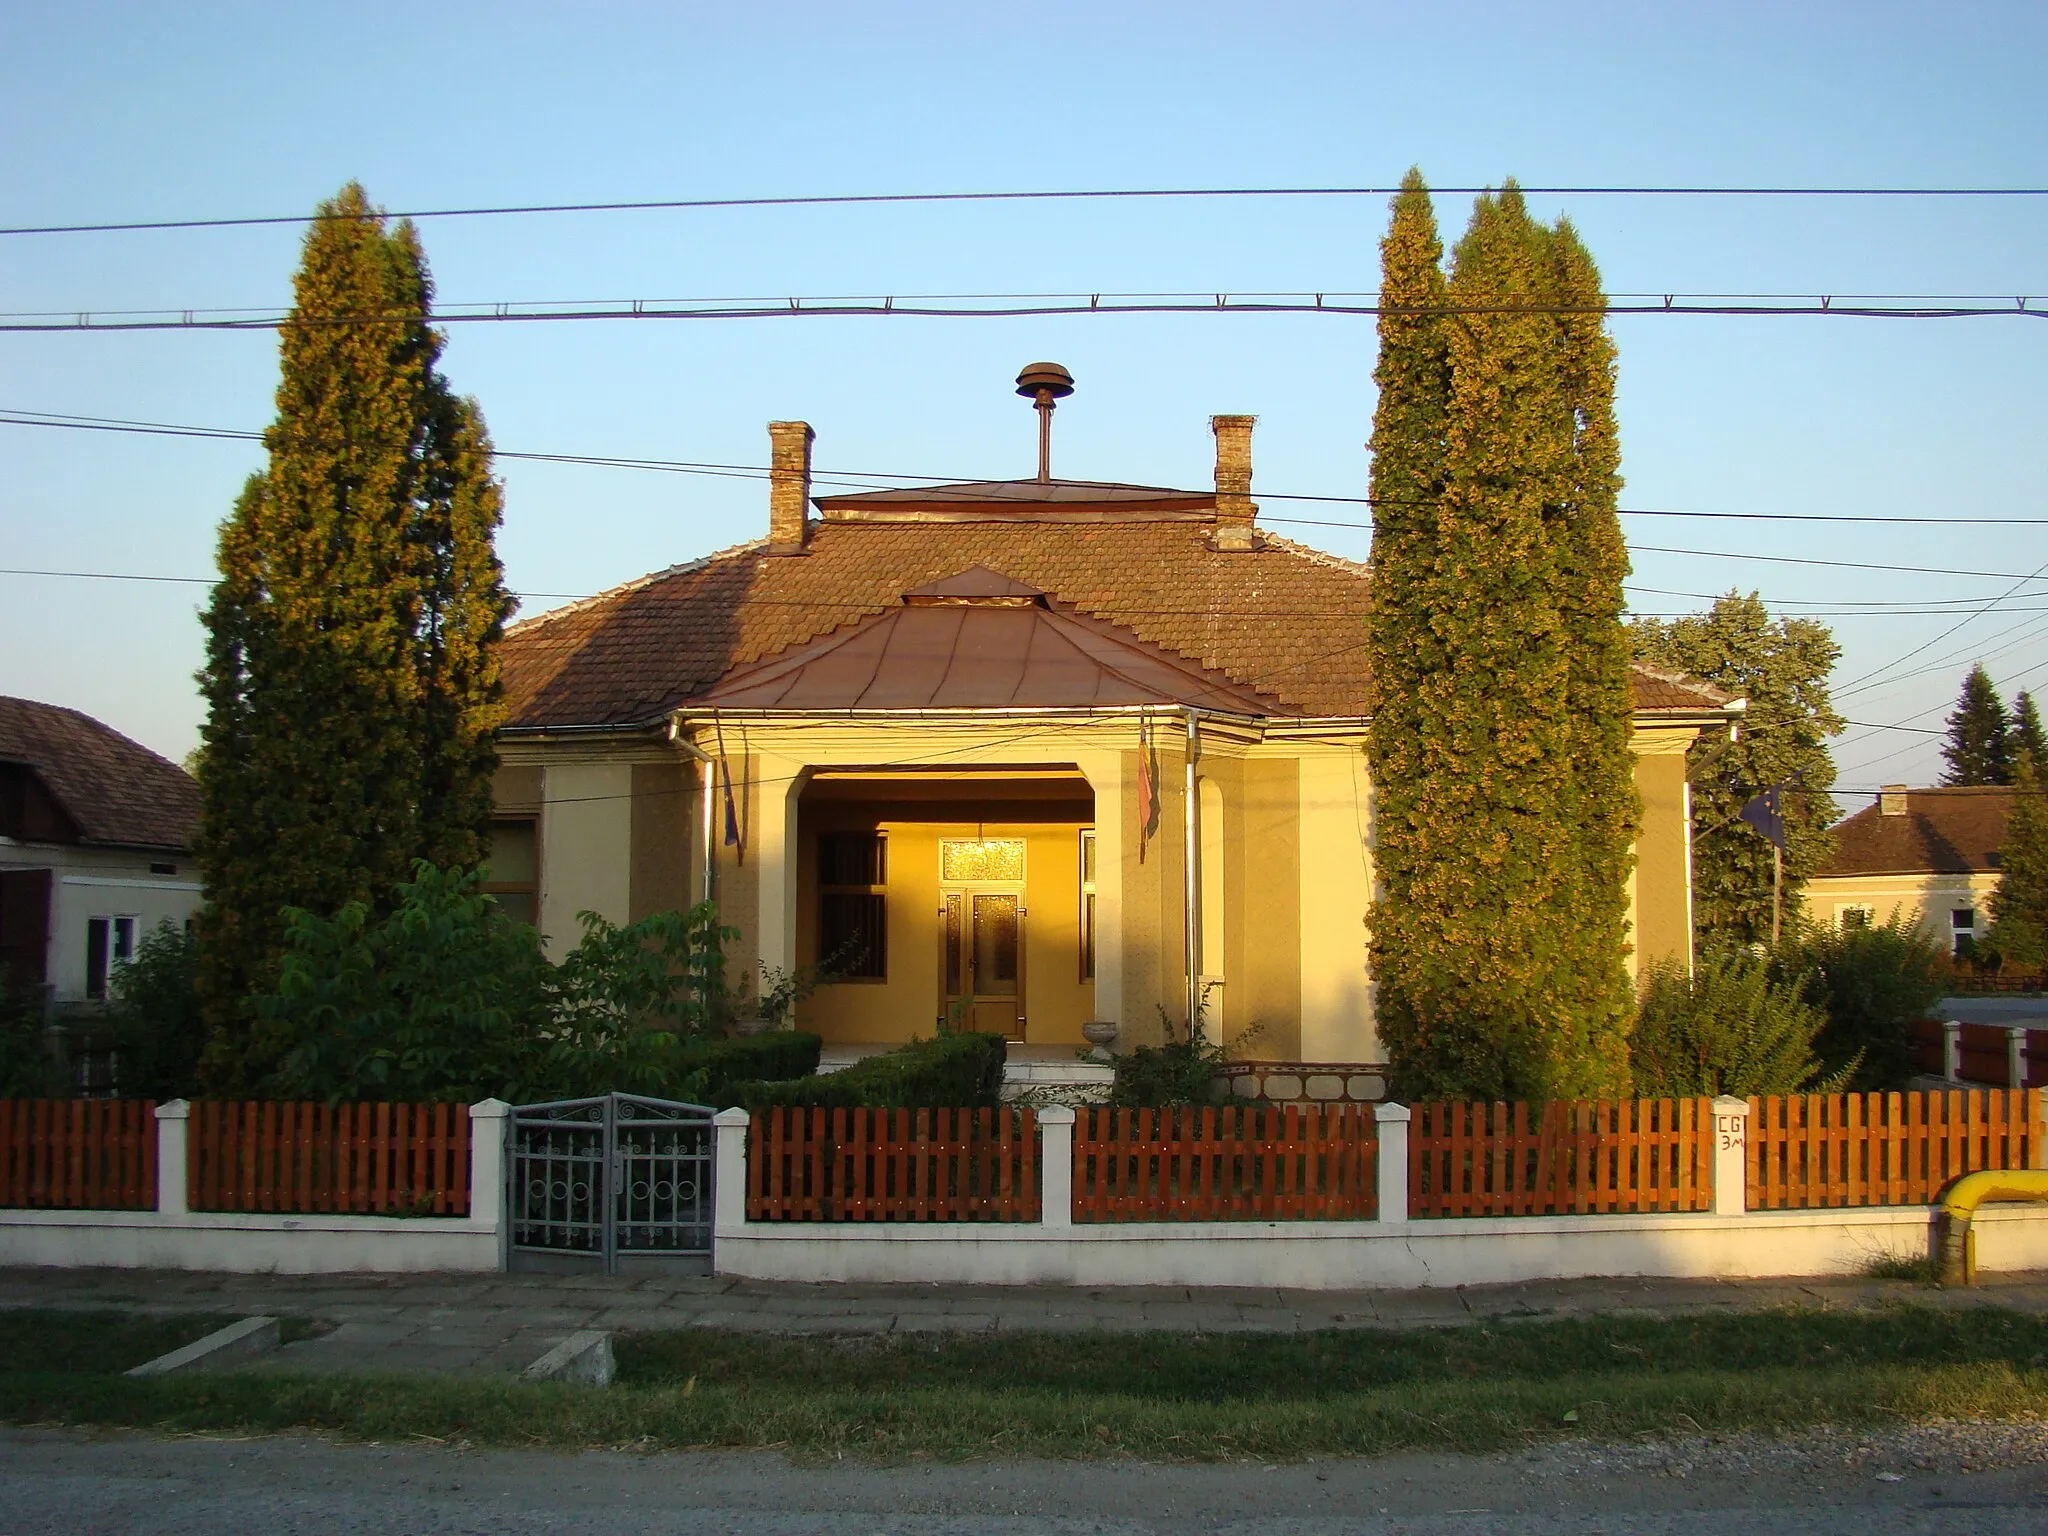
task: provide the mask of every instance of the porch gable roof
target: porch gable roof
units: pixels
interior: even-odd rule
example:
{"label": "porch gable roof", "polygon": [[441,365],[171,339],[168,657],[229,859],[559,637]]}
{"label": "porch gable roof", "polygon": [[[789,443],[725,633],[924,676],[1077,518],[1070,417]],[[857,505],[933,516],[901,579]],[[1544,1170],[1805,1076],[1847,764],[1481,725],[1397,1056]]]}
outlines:
{"label": "porch gable roof", "polygon": [[1082,708],[1166,703],[1258,717],[1283,712],[1281,702],[1145,642],[1126,628],[1055,607],[1046,594],[1001,572],[975,567],[903,593],[899,606],[741,669],[691,703],[700,707],[819,711],[867,709]]}

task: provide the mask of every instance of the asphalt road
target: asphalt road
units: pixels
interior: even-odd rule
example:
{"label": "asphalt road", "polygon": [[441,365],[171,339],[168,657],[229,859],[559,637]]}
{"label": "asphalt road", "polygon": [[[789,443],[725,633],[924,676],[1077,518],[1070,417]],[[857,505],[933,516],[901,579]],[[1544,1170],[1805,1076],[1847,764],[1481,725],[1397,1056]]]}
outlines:
{"label": "asphalt road", "polygon": [[0,1531],[28,1536],[351,1533],[730,1533],[734,1536],[1012,1536],[1204,1532],[1230,1536],[1322,1536],[1326,1533],[1535,1533],[1760,1536],[1764,1533],[1975,1533],[1985,1536],[2048,1531],[2048,1429],[1956,1427],[1871,1439],[1850,1434],[1611,1447],[1569,1444],[1511,1457],[1421,1456],[1269,1466],[1034,1462],[793,1464],[775,1452],[658,1455],[477,1452],[426,1444],[346,1446],[309,1438],[175,1439],[52,1431],[0,1431]]}

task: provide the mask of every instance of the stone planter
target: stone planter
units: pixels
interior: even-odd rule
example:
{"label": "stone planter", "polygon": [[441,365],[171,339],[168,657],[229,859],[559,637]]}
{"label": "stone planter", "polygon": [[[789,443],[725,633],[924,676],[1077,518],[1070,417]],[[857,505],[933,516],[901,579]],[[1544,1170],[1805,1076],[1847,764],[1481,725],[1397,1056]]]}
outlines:
{"label": "stone planter", "polygon": [[1090,1021],[1082,1025],[1082,1035],[1093,1048],[1090,1053],[1092,1058],[1106,1061],[1112,1059],[1110,1048],[1120,1036],[1120,1025],[1114,1021]]}

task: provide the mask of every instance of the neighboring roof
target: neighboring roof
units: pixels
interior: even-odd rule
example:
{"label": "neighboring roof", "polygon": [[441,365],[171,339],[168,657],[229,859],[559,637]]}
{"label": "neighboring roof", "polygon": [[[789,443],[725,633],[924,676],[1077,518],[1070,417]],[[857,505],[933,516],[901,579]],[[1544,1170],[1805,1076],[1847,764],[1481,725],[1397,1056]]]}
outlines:
{"label": "neighboring roof", "polygon": [[1834,827],[1835,853],[1830,862],[1816,873],[1819,878],[1889,874],[1959,874],[1994,872],[2015,791],[2003,786],[1908,789],[1905,815],[1884,816],[1876,804],[1855,813]]}
{"label": "neighboring roof", "polygon": [[980,707],[1077,708],[1163,703],[1260,716],[1280,712],[1277,699],[1234,686],[1224,675],[1198,668],[1101,620],[1054,610],[1044,594],[999,572],[977,567],[904,594],[901,606],[738,671],[696,702],[705,707],[810,710]]}
{"label": "neighboring roof", "polygon": [[91,717],[66,707],[0,696],[0,760],[26,764],[77,825],[85,842],[184,850],[192,847],[198,830],[200,799],[197,782],[178,766]]}
{"label": "neighboring roof", "polygon": [[[906,591],[980,565],[1045,593],[1057,613],[1102,621],[1238,687],[1271,697],[1271,713],[1309,717],[1361,716],[1372,708],[1366,632],[1371,610],[1367,567],[1261,532],[1251,551],[1210,549],[1211,524],[1145,498],[1214,500],[1196,493],[1054,481],[1049,486],[1060,507],[984,506],[979,514],[902,520],[859,509],[917,509],[917,498],[980,486],[822,498],[826,519],[812,525],[807,554],[773,555],[758,541],[660,572],[512,626],[501,651],[510,728],[642,723],[705,694],[736,670],[901,607]],[[1638,710],[1677,715],[1719,712],[1730,700],[1708,685],[1637,667]],[[1027,481],[988,483],[1044,492],[1048,487]]]}

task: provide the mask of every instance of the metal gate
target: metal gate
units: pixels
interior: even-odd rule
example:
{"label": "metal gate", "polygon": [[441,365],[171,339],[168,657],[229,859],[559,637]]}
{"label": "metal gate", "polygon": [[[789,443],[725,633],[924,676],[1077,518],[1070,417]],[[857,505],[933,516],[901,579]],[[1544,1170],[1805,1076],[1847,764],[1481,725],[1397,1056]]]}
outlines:
{"label": "metal gate", "polygon": [[713,1109],[702,1106],[615,1093],[606,1096],[514,1107],[509,1117],[508,1210],[510,1217],[507,1266],[515,1270],[602,1268],[606,1274],[652,1265],[709,1273],[711,1260],[714,1181]]}

